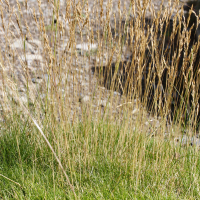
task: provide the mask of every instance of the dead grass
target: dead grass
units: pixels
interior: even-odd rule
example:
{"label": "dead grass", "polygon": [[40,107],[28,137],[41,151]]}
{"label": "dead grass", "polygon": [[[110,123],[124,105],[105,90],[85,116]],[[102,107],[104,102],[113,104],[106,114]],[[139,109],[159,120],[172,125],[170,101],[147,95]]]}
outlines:
{"label": "dead grass", "polygon": [[[182,135],[182,129],[190,136],[197,134],[199,118],[199,40],[195,39],[194,35],[198,26],[189,24],[191,16],[198,21],[198,16],[191,10],[186,18],[182,9],[177,1],[168,6],[161,6],[159,11],[151,5],[151,1],[144,1],[143,6],[140,1],[93,1],[80,1],[76,3],[70,0],[65,3],[61,1],[49,1],[25,2],[9,0],[0,2],[1,21],[0,30],[1,49],[0,53],[1,119],[1,138],[0,155],[2,163],[0,175],[8,181],[15,179],[11,182],[6,183],[6,190],[0,193],[3,198],[21,198],[28,193],[31,195],[49,199],[58,196],[81,199],[89,194],[91,198],[156,198],[167,196],[173,198],[195,198],[199,196],[198,189],[198,170],[199,161],[196,148],[190,148],[188,143],[183,148],[173,145],[174,137]],[[12,171],[8,170],[9,165],[16,167],[10,154],[14,154],[14,160],[19,171],[18,178],[11,176]],[[52,189],[46,187],[40,190],[36,183],[35,178],[43,183],[49,178]],[[112,181],[104,177],[103,174],[113,177]],[[20,186],[22,192],[15,188],[16,184]],[[188,174],[188,169],[192,171],[194,175]],[[11,145],[10,151],[6,148]],[[49,150],[44,141],[49,145]]]}

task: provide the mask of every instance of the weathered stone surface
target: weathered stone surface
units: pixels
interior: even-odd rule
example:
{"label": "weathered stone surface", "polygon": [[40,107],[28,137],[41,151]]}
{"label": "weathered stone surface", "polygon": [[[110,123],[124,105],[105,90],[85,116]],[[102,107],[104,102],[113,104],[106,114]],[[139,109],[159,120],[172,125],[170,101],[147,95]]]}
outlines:
{"label": "weathered stone surface", "polygon": [[182,136],[181,136],[174,138],[174,141],[175,145],[178,145],[176,146],[180,145],[184,147],[187,146],[191,146],[195,147],[199,149],[200,147],[200,139],[198,135],[189,137],[190,136],[184,135]]}
{"label": "weathered stone surface", "polygon": [[98,48],[97,44],[93,44],[84,43],[76,45],[76,48],[82,50],[87,51],[92,50],[96,50]]}
{"label": "weathered stone surface", "polygon": [[90,97],[87,95],[82,98],[80,98],[80,102],[87,103],[91,102],[90,101]]}

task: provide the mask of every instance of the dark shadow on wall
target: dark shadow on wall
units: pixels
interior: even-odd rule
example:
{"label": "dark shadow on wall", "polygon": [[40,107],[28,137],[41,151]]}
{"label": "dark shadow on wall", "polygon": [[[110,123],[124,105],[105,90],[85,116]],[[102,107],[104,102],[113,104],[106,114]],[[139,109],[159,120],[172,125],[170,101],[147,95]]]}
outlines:
{"label": "dark shadow on wall", "polygon": [[[147,44],[143,64],[142,75],[138,81],[138,69],[137,65],[131,56],[122,61],[118,64],[112,63],[106,66],[101,66],[93,67],[92,71],[98,74],[100,78],[100,84],[104,86],[108,89],[116,90],[122,94],[126,95],[130,95],[130,93],[134,93],[136,87],[138,90],[138,85],[140,85],[140,98],[142,102],[145,96],[146,100],[147,98],[146,105],[148,111],[159,113],[159,108],[154,105],[161,103],[162,107],[164,107],[169,98],[167,94],[169,90],[169,72],[172,65],[174,54],[178,52],[180,46],[179,41],[179,36],[177,33],[174,37],[172,41],[170,37],[173,27],[173,20],[170,20],[169,23],[164,23],[162,33],[166,31],[167,34],[164,39],[164,53],[160,54],[156,52],[152,52],[151,41]],[[170,110],[167,116],[172,120],[176,120],[176,117],[180,117],[177,113],[180,105],[183,106],[183,100],[188,102],[185,109],[183,123],[187,124],[190,115],[190,111],[188,111],[193,105],[192,86],[186,85],[185,77],[182,75],[190,70],[183,67],[185,60],[184,59],[185,49],[181,49],[179,58],[176,59],[176,72],[172,90],[170,94],[171,95]],[[190,55],[191,51],[194,51],[193,46],[197,41],[197,23],[195,14],[192,14],[187,30],[192,32],[191,33],[189,48],[186,50],[188,55]],[[197,56],[193,59],[193,70],[191,74],[196,86],[198,95],[200,94],[200,78],[197,71],[200,69],[200,50],[196,48],[195,52]],[[154,65],[152,54],[156,55],[158,60],[162,61],[163,56],[169,67],[164,68],[160,77],[158,75],[158,70]],[[158,45],[158,49],[163,49],[163,39],[160,38],[161,30],[157,32]],[[144,29],[150,26],[155,26],[152,22],[152,20],[147,18],[145,21]],[[161,97],[162,98],[156,99],[154,95],[158,94],[158,89]],[[185,8],[188,12],[192,4],[188,4]],[[198,121],[200,121],[200,112],[196,113],[198,117]],[[134,26],[134,22],[130,23]],[[188,16],[186,14],[186,21]],[[198,6],[200,3],[198,0]],[[129,43],[129,45],[135,45]],[[198,101],[200,105],[200,99]]]}

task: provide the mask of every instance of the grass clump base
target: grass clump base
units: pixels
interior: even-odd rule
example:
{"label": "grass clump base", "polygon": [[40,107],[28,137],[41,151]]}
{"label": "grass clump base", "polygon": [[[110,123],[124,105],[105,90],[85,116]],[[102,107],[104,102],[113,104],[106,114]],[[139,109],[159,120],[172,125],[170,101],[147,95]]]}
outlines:
{"label": "grass clump base", "polygon": [[146,136],[146,132],[140,127],[134,129],[134,127],[127,127],[126,121],[121,125],[113,124],[109,121],[100,121],[96,122],[90,121],[75,124],[64,131],[58,124],[55,128],[56,131],[44,130],[46,134],[61,162],[74,188],[76,196],[72,192],[53,154],[46,143],[42,140],[38,131],[32,123],[27,121],[20,121],[16,119],[16,123],[12,122],[12,126],[7,124],[6,129],[1,136],[0,145],[1,149],[0,154],[1,160],[0,177],[0,195],[5,199],[51,199],[55,198],[60,199],[144,199],[195,199],[199,197],[198,187],[199,183],[199,173],[200,161],[198,149],[188,145],[184,148],[180,145],[176,145],[170,140],[165,141],[161,136],[157,137],[152,137]]}

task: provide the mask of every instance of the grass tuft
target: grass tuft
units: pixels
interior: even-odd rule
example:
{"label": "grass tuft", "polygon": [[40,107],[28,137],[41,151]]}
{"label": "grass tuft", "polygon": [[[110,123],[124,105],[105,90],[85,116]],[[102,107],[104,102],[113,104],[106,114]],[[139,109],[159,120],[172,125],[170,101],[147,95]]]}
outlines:
{"label": "grass tuft", "polygon": [[198,154],[200,141],[198,137],[199,125],[199,43],[198,37],[199,29],[198,2],[186,6],[177,1],[173,2],[163,1],[160,7],[156,6],[154,1],[94,1],[89,0],[76,2],[72,1],[10,1],[0,2],[0,41],[1,45],[0,58],[0,198],[5,199],[199,199],[199,175],[200,159]]}

